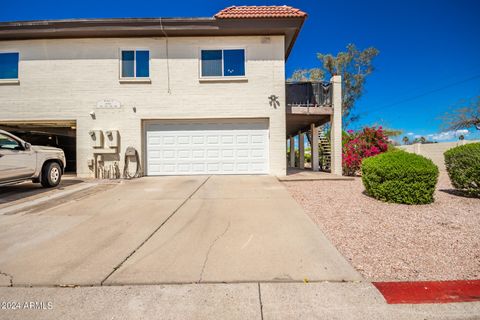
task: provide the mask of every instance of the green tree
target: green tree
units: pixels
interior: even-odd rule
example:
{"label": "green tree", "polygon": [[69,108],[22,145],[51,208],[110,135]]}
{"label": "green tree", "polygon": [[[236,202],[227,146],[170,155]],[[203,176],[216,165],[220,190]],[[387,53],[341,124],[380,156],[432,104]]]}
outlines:
{"label": "green tree", "polygon": [[466,101],[461,101],[461,106],[457,108],[450,112],[448,112],[442,117],[443,121],[443,127],[447,130],[452,130],[467,129],[473,127],[480,131],[480,95],[470,102]]}
{"label": "green tree", "polygon": [[409,138],[406,136],[404,136],[402,140],[405,145],[407,145],[409,141]]}
{"label": "green tree", "polygon": [[318,68],[296,70],[292,75],[291,80],[296,81],[319,80],[326,80],[335,75],[342,75],[342,89],[343,115],[347,122],[356,120],[359,117],[351,115],[355,102],[361,97],[364,92],[364,88],[366,81],[366,77],[374,71],[373,60],[380,52],[375,48],[371,47],[359,51],[354,44],[348,44],[345,52],[340,52],[335,55],[329,54],[317,53],[317,57],[322,65]]}

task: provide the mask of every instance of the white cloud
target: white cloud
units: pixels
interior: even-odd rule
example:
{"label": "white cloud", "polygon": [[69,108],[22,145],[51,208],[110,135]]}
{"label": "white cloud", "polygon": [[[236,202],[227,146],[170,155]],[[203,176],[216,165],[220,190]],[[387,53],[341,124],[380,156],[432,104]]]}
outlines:
{"label": "white cloud", "polygon": [[430,135],[428,135],[432,140],[437,141],[444,141],[457,139],[460,135],[465,135],[463,136],[469,135],[470,131],[466,129],[462,129],[460,130],[455,130],[442,132]]}
{"label": "white cloud", "polygon": [[410,136],[414,135],[414,133],[413,132],[409,132],[409,133],[406,134]]}

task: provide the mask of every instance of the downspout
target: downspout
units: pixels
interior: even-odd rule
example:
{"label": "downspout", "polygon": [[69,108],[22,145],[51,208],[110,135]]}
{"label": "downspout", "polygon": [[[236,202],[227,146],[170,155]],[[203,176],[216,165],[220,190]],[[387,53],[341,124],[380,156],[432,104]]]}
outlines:
{"label": "downspout", "polygon": [[168,36],[165,30],[164,29],[162,21],[162,18],[158,18],[161,20],[159,20],[161,29],[162,32],[165,37],[166,41],[166,54],[167,72],[167,91],[170,95],[171,92],[170,85],[170,80],[169,61],[169,49]]}

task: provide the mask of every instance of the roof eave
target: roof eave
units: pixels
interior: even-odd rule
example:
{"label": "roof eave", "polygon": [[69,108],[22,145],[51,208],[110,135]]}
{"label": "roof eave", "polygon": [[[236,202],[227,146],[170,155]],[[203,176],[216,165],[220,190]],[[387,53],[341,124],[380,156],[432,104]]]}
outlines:
{"label": "roof eave", "polygon": [[125,18],[117,19],[85,19],[22,21],[10,22],[0,22],[0,40],[17,40],[40,39],[67,38],[138,37],[162,37],[166,35],[170,37],[195,36],[233,36],[256,35],[285,35],[285,58],[287,58],[292,48],[305,19],[301,18],[284,18],[228,19],[202,18]]}

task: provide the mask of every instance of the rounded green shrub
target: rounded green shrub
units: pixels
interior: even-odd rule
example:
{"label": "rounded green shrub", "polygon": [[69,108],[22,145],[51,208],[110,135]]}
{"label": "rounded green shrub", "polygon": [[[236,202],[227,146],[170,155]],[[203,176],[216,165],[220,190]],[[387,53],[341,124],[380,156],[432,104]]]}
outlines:
{"label": "rounded green shrub", "polygon": [[362,165],[362,180],[368,194],[373,197],[380,200],[389,202],[409,204],[425,204],[433,202],[433,196],[439,173],[437,166],[430,160],[422,156],[410,153],[400,150],[393,150],[363,160]]}
{"label": "rounded green shrub", "polygon": [[480,196],[480,143],[472,143],[457,147],[447,150],[444,154],[446,168],[451,181],[454,187],[471,195]]}

